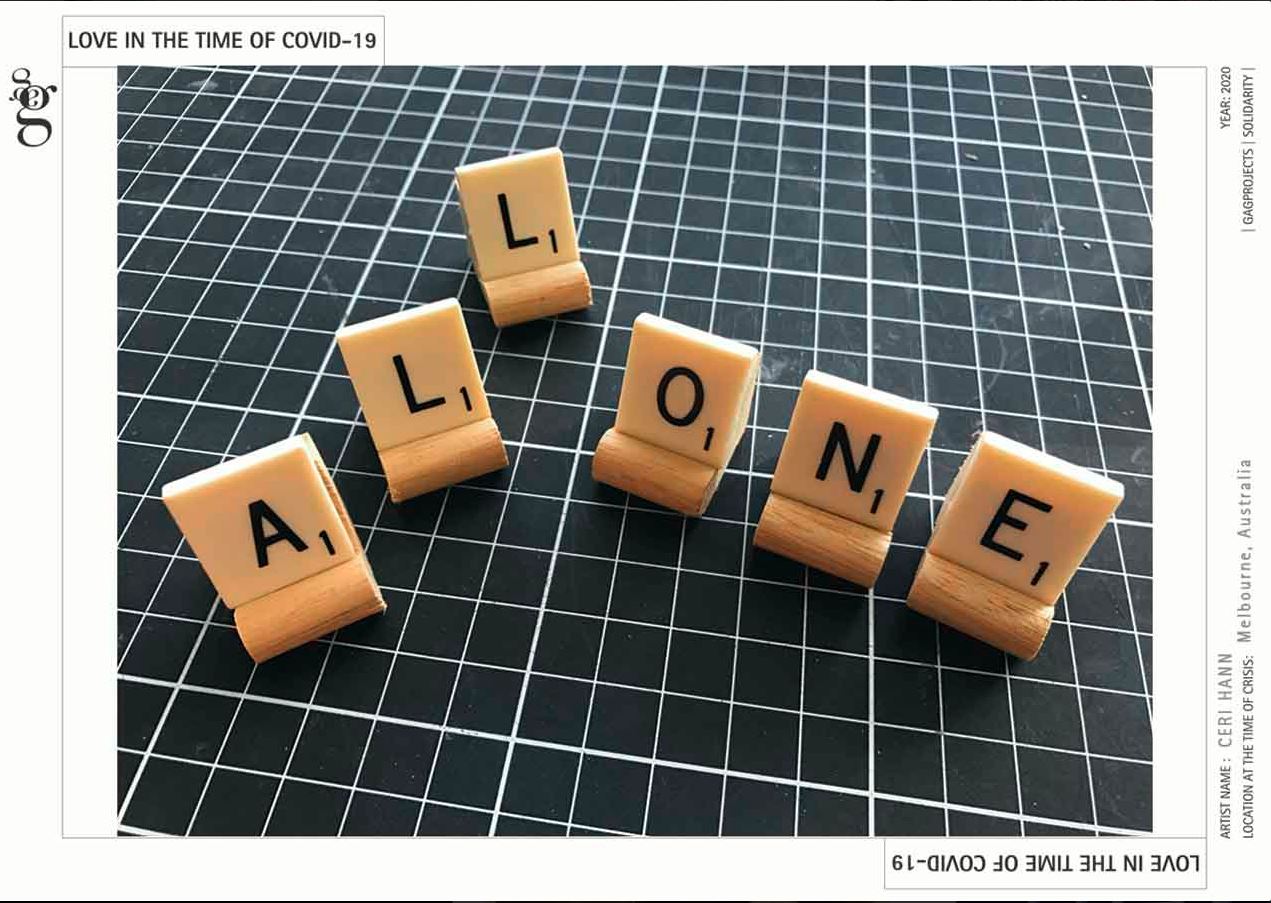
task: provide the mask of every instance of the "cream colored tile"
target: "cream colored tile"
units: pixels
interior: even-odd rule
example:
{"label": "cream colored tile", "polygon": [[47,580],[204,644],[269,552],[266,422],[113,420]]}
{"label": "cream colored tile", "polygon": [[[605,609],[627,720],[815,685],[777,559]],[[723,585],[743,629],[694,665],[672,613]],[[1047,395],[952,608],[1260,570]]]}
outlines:
{"label": "cream colored tile", "polygon": [[450,298],[340,329],[336,338],[377,449],[384,450],[491,416],[490,410],[459,303]]}
{"label": "cream colored tile", "polygon": [[646,313],[635,318],[615,426],[621,432],[716,467],[723,467],[731,456],[744,431],[757,378],[760,354],[749,346]]}
{"label": "cream colored tile", "polygon": [[772,491],[886,533],[891,531],[937,419],[936,408],[817,371],[810,371],[804,379],[772,481]]}
{"label": "cream colored tile", "polygon": [[461,208],[468,233],[470,249],[480,280],[489,281],[580,259],[563,157],[559,148],[554,147],[460,167],[455,170]]}
{"label": "cream colored tile", "polygon": [[999,435],[987,431],[982,433],[952,484],[941,509],[928,551],[1043,602],[1054,603],[1124,496],[1123,486],[1112,480]]}
{"label": "cream colored tile", "polygon": [[231,609],[351,559],[359,551],[324,479],[326,468],[307,434],[293,437],[172,482],[162,488],[164,502],[223,600]]}

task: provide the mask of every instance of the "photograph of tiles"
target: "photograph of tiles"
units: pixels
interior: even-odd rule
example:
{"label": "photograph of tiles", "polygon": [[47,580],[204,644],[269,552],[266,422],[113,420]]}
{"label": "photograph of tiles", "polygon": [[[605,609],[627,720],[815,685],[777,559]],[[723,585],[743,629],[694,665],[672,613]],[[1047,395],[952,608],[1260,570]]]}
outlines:
{"label": "photograph of tiles", "polygon": [[[718,835],[1022,835],[1150,832],[1152,825],[1152,71],[1125,67],[474,67],[466,68],[126,68],[118,71],[118,815],[121,834]],[[388,611],[257,666],[159,496],[164,483],[304,431],[317,443],[365,546]],[[1036,661],[1022,662],[912,612],[903,603],[941,501],[976,432],[986,427],[1123,483],[1127,496],[1058,604],[1054,626]],[[882,576],[869,593],[751,545],[801,379],[814,368],[936,406],[940,419],[902,509]],[[591,480],[591,452],[614,419],[633,320],[646,311],[740,341],[763,352],[759,384],[745,434],[704,517],[685,518]],[[505,470],[395,505],[333,337],[340,326],[457,296],[510,462]],[[554,145],[563,150],[592,308],[498,330],[472,271],[454,184],[455,166]]]}

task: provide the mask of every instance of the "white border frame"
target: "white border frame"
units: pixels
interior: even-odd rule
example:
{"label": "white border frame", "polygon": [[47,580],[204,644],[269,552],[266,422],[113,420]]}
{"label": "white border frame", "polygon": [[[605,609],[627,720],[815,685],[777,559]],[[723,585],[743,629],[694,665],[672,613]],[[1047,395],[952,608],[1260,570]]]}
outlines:
{"label": "white border frame", "polygon": [[[877,896],[882,889],[881,840],[522,841],[415,840],[410,852],[390,852],[377,845],[400,841],[173,841],[156,854],[148,843],[55,844],[57,835],[114,832],[114,667],[108,638],[114,632],[113,487],[114,439],[113,321],[114,259],[113,70],[62,70],[59,14],[102,15],[99,4],[24,5],[3,31],[4,56],[61,87],[54,106],[56,137],[43,154],[2,140],[8,177],[5,248],[23,252],[7,269],[22,303],[16,335],[56,336],[64,324],[61,436],[47,345],[13,341],[4,364],[10,387],[28,387],[33,373],[49,374],[23,401],[9,502],[33,548],[21,550],[5,676],[12,734],[4,754],[11,780],[12,886],[30,894],[94,894],[122,888],[137,897],[216,893],[416,896],[421,891],[446,895],[593,897],[611,887],[629,896]],[[1210,101],[1200,127],[1213,129],[1212,94],[1170,74],[1167,65],[1265,65],[1266,42],[1253,46],[1253,36],[1271,31],[1267,4],[980,4],[782,5],[780,17],[730,6],[610,4],[552,21],[527,4],[364,4],[357,13],[386,13],[386,61],[442,63],[537,56],[557,62],[594,61],[601,46],[608,61],[645,56],[698,64],[742,59],[895,62],[1111,61],[1156,64],[1156,297],[1154,370],[1162,390],[1156,410],[1156,725],[1156,829],[1195,837],[1211,812],[1205,801],[1209,656],[1196,638],[1215,629],[1204,618],[1206,591],[1198,581],[1201,533],[1209,526],[1209,595],[1230,592],[1230,462],[1235,456],[1265,459],[1249,430],[1264,405],[1265,369],[1254,330],[1265,327],[1265,245],[1204,238],[1202,228],[1226,225],[1230,172],[1212,179],[1207,220],[1194,194],[1207,160],[1196,158],[1197,103]],[[1265,892],[1269,859],[1250,846],[1209,839],[1209,897],[1233,898]],[[50,264],[58,243],[57,149],[66,165],[65,280],[61,304]],[[49,649],[59,632],[50,576],[62,571],[64,598],[87,600],[64,612],[62,658]],[[269,12],[336,14],[350,11],[345,3],[272,4]],[[181,13],[254,14],[258,3],[185,4]],[[64,823],[48,806],[62,760],[51,746],[62,729]],[[1197,420],[1207,423],[1208,501],[1199,487]],[[55,550],[54,486],[63,488],[63,562]],[[1195,368],[1196,335],[1209,338],[1209,386]],[[336,868],[313,868],[326,843],[342,843]],[[224,868],[209,868],[205,842],[233,851]],[[115,4],[111,12],[156,15],[156,4]],[[64,440],[65,484],[51,449],[55,435]],[[1202,254],[1207,246],[1211,268],[1206,321]],[[500,26],[465,41],[474,18]],[[1209,613],[1227,626],[1230,607],[1224,602]],[[51,691],[63,687],[64,723]],[[1124,900],[1125,890],[1087,894]]]}

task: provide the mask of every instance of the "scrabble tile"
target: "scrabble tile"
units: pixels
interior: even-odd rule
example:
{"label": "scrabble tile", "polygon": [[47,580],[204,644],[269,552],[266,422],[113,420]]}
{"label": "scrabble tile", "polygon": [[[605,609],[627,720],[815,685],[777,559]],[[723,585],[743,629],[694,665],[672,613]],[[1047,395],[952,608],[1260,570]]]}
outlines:
{"label": "scrabble tile", "polygon": [[888,534],[891,530],[930,437],[938,414],[934,407],[817,371],[810,371],[804,379],[772,481],[772,492],[821,509]]}
{"label": "scrabble tile", "polygon": [[490,410],[460,306],[455,299],[446,299],[343,328],[337,332],[336,338],[376,447],[382,451],[490,417]]}
{"label": "scrabble tile", "polygon": [[458,167],[455,172],[461,209],[465,221],[472,258],[480,281],[487,282],[580,259],[563,157],[559,148],[554,147]]}
{"label": "scrabble tile", "polygon": [[928,550],[929,554],[942,558],[1041,602],[1053,604],[1090,549],[1123,497],[1123,487],[1117,482],[994,433],[983,432],[957,474],[941,508]]}
{"label": "scrabble tile", "polygon": [[306,434],[284,440],[164,485],[163,500],[227,607],[234,608],[338,565],[362,554],[351,525],[343,519],[319,452]]}
{"label": "scrabble tile", "polygon": [[759,370],[760,352],[749,346],[646,313],[635,318],[615,424],[617,431],[716,468],[725,467],[744,431]]}

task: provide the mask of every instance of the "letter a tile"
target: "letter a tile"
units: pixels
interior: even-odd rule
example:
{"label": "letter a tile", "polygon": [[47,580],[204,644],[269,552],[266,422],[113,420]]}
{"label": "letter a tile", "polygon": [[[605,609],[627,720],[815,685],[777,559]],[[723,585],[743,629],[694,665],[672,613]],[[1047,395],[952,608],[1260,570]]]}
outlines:
{"label": "letter a tile", "polygon": [[163,500],[227,607],[234,608],[351,559],[361,548],[351,534],[352,526],[343,518],[321,458],[307,435],[293,437],[164,485]]}

